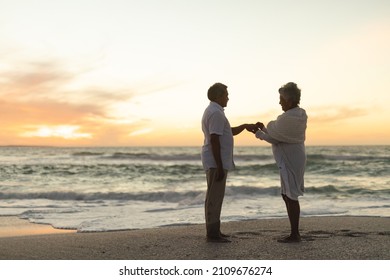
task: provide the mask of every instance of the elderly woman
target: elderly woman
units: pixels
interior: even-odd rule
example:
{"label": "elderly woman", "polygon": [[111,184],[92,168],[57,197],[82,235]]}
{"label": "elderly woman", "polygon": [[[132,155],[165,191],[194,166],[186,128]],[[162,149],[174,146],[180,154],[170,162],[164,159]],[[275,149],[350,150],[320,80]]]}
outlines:
{"label": "elderly woman", "polygon": [[290,82],[279,89],[280,99],[280,104],[284,113],[278,116],[276,120],[269,122],[266,128],[262,123],[257,123],[259,130],[255,133],[256,137],[267,142],[272,144],[272,148],[275,160],[279,168],[281,183],[281,193],[286,205],[288,215],[291,227],[291,234],[284,238],[278,240],[278,242],[288,243],[293,242],[300,242],[301,239],[299,231],[300,205],[297,197],[304,195],[304,175],[306,160],[305,145],[304,145],[307,122],[307,116],[305,110],[299,107],[301,91],[295,83]]}

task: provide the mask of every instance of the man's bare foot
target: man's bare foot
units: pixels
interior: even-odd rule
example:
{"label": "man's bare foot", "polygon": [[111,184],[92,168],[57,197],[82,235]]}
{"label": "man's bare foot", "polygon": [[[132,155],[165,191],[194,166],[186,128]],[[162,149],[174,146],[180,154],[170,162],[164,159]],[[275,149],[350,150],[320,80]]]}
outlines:
{"label": "man's bare foot", "polygon": [[301,242],[301,238],[300,235],[294,236],[291,235],[286,237],[276,240],[279,242],[282,243],[296,243]]}

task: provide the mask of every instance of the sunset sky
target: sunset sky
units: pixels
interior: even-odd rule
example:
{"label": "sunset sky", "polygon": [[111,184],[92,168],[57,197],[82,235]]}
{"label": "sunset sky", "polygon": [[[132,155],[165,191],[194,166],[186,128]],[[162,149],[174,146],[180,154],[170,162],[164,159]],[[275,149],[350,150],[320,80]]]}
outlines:
{"label": "sunset sky", "polygon": [[[289,81],[296,82],[302,90],[301,107],[305,108],[309,117],[306,145],[345,145],[390,144],[390,0],[267,1],[263,0],[81,0],[0,0],[0,145],[109,146],[163,146],[170,145],[201,146],[203,139],[200,122],[204,109],[208,105],[207,90],[215,81],[225,83],[228,87],[230,100],[225,112],[232,126],[259,121],[266,123],[282,113],[279,103],[278,88]],[[247,132],[235,137],[236,145],[264,145]]]}

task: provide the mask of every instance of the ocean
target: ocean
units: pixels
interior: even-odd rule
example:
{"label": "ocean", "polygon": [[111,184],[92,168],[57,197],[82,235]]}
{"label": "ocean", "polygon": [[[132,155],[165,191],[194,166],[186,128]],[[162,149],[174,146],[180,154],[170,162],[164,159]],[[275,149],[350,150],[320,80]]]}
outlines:
{"label": "ocean", "polygon": [[[206,187],[205,173],[202,168],[200,157],[200,147],[91,147],[73,148],[51,147],[0,147],[0,216],[16,216],[34,223],[49,224],[58,229],[75,229],[81,232],[123,230],[204,223],[204,202]],[[390,217],[390,146],[307,146],[307,164],[305,176],[305,195],[300,198],[301,216],[330,216],[349,215]],[[229,172],[225,198],[222,211],[222,222],[286,217],[286,210],[280,195],[280,186],[278,170],[273,159],[271,147],[235,147],[235,158],[236,170]]]}

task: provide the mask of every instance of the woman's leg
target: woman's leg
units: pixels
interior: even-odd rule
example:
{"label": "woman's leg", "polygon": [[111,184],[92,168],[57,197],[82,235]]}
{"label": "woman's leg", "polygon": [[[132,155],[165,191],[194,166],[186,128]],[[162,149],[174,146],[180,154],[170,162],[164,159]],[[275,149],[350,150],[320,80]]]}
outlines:
{"label": "woman's leg", "polygon": [[285,195],[282,195],[283,199],[285,202],[288,215],[290,223],[291,230],[291,234],[288,237],[278,240],[280,242],[286,242],[284,243],[293,242],[300,242],[301,240],[299,230],[300,209],[300,205],[298,200],[293,200],[289,198]]}

